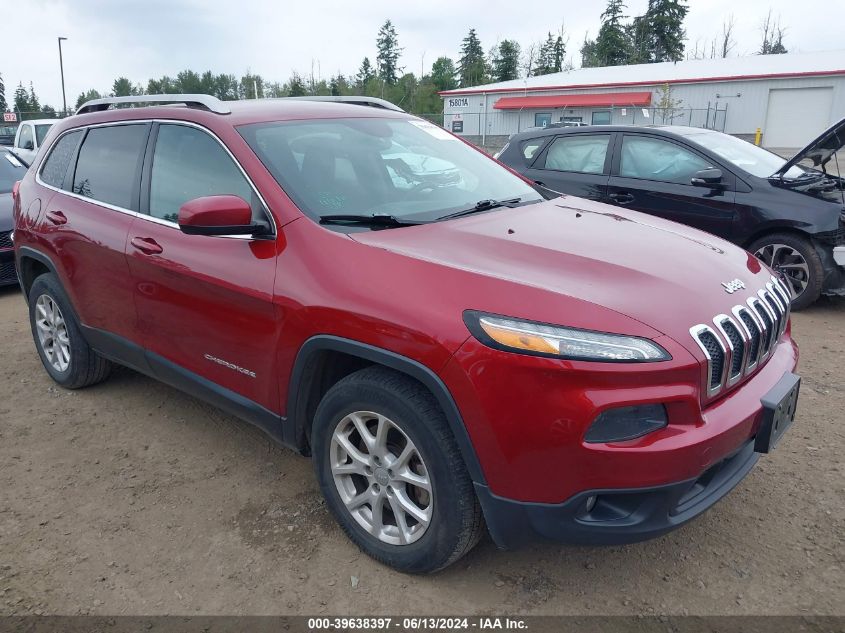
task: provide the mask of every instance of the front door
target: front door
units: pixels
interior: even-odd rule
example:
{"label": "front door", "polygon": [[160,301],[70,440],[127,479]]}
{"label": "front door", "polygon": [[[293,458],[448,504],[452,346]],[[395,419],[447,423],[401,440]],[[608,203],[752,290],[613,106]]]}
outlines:
{"label": "front door", "polygon": [[735,187],[732,173],[723,170],[723,182],[714,187],[694,186],[691,181],[696,172],[712,167],[720,167],[702,155],[672,140],[641,134],[625,133],[619,143],[607,189],[608,202],[658,216],[681,223],[730,239],[732,235],[735,215]]}
{"label": "front door", "polygon": [[524,172],[525,176],[546,187],[559,192],[602,202],[605,197],[610,163],[610,152],[612,133],[599,134],[569,133],[558,136],[540,154],[528,169]]}
{"label": "front door", "polygon": [[181,204],[204,195],[234,194],[250,202],[257,218],[269,220],[260,198],[234,159],[218,140],[203,129],[185,124],[155,124],[142,179],[142,213],[131,230],[127,246],[128,263],[135,283],[135,296],[140,328],[152,367],[166,382],[203,378],[278,413],[278,388],[273,376],[279,317],[273,303],[277,240],[183,234],[176,223]]}

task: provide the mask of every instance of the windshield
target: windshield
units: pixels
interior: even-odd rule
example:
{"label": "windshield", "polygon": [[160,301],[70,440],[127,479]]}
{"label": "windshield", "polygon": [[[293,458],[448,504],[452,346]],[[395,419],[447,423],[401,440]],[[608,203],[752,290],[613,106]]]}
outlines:
{"label": "windshield", "polygon": [[49,124],[40,124],[35,126],[35,129],[37,144],[39,148],[43,143],[43,141],[53,124],[51,123]]}
{"label": "windshield", "polygon": [[[682,134],[687,138],[707,149],[741,169],[757,177],[766,178],[776,173],[787,162],[784,158],[741,139],[725,134],[706,131],[699,131]],[[807,173],[803,168],[796,166],[792,166],[783,177],[790,178],[798,178]]]}
{"label": "windshield", "polygon": [[26,168],[22,163],[13,156],[7,152],[0,152],[0,194],[6,194],[11,192],[15,182],[23,178]]}
{"label": "windshield", "polygon": [[432,220],[474,205],[481,200],[520,199],[520,203],[539,201],[543,198],[524,181],[435,125],[417,119],[365,118],[263,123],[243,126],[238,130],[282,187],[304,212],[315,219],[340,214],[389,215],[401,220]]}

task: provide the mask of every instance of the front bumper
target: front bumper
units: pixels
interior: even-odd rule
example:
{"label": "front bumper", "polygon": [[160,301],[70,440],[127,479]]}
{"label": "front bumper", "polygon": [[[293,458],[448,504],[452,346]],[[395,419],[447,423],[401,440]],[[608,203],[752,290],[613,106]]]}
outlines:
{"label": "front bumper", "polygon": [[[476,484],[476,489],[491,536],[499,547],[510,549],[541,538],[570,544],[593,545],[613,545],[637,542],[660,536],[692,520],[714,505],[736,486],[752,469],[759,456],[754,450],[754,441],[748,441],[741,449],[705,470],[698,477],[650,488],[592,490],[583,492],[560,504],[521,502],[496,496],[484,485]],[[595,501],[588,506],[592,497]]]}

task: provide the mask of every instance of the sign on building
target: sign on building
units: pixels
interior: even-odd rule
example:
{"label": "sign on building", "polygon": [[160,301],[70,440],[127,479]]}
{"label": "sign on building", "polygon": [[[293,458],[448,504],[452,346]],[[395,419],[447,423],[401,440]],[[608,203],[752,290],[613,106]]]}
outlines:
{"label": "sign on building", "polygon": [[468,97],[460,97],[458,98],[448,98],[448,106],[451,108],[464,108],[469,107]]}
{"label": "sign on building", "polygon": [[12,112],[6,112],[3,114],[3,118],[4,122],[16,122],[17,118],[16,113]]}
{"label": "sign on building", "polygon": [[463,121],[461,120],[453,120],[452,123],[452,127],[451,131],[454,133],[463,133]]}

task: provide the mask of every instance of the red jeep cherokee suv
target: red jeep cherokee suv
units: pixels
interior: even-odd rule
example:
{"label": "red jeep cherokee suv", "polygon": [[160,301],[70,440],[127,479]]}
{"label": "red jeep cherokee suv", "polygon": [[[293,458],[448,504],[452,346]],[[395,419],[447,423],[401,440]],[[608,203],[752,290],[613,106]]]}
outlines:
{"label": "red jeep cherokee suv", "polygon": [[[226,103],[197,94],[97,100],[55,126],[14,195],[15,251],[21,286],[28,301],[35,345],[46,370],[59,385],[73,389],[100,382],[116,362],[166,382],[256,424],[279,442],[313,458],[317,478],[330,510],[351,539],[368,554],[403,571],[426,572],[446,567],[471,549],[486,528],[499,546],[512,547],[537,536],[570,543],[624,543],[655,537],[694,518],[724,496],[778,440],[793,420],[798,387],[796,346],[790,336],[788,288],[754,256],[714,236],[658,218],[538,189],[453,135],[382,102],[333,103],[285,99]],[[143,101],[155,107],[115,107]]]}

